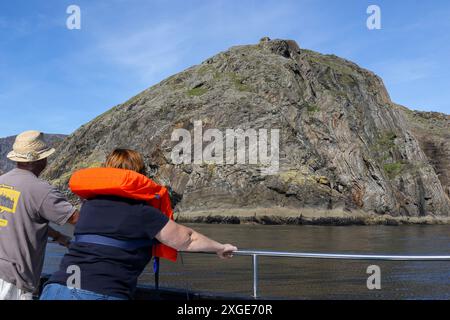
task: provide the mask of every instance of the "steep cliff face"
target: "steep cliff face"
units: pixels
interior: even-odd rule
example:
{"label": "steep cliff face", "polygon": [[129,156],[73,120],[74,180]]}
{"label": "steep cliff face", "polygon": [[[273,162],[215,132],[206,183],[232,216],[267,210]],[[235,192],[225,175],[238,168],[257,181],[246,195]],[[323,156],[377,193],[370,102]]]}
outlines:
{"label": "steep cliff face", "polygon": [[[15,136],[11,136],[4,138],[0,138],[0,175],[9,171],[15,167],[15,164],[7,159],[7,155],[12,149],[15,140]],[[56,148],[59,144],[67,135],[51,134],[45,134],[44,139],[48,144]],[[50,158],[50,162],[51,160],[53,158]]]}
{"label": "steep cliff face", "polygon": [[[149,171],[156,180],[171,187],[177,204],[176,209],[181,212],[218,209],[278,207],[352,211],[361,210],[370,213],[412,216],[439,215],[449,216],[450,202],[433,167],[408,126],[405,113],[392,103],[381,79],[371,72],[363,69],[351,62],[332,55],[324,55],[300,48],[294,41],[270,40],[266,38],[256,45],[234,47],[165,80],[86,124],[66,139],[53,163],[47,171],[45,176],[64,188],[71,173],[78,168],[101,165],[107,153],[116,147],[129,147],[142,152],[145,156]],[[272,175],[262,175],[260,166],[247,164],[231,165],[212,163],[174,165],[170,155],[177,142],[170,141],[173,130],[183,128],[194,134],[193,121],[203,121],[203,131],[214,127],[224,133],[226,129],[280,129],[279,171]]]}
{"label": "steep cliff face", "polygon": [[430,163],[435,170],[447,196],[450,197],[450,116],[441,113],[433,112],[426,112],[412,111],[404,107],[398,106],[406,115],[410,129],[419,142],[422,149],[426,155]]}

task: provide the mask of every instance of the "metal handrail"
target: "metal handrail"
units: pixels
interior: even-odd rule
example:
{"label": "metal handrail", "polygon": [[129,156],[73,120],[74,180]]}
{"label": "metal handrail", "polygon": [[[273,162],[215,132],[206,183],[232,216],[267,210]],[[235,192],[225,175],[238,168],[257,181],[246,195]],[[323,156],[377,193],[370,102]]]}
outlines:
{"label": "metal handrail", "polygon": [[[341,254],[315,253],[293,252],[288,252],[252,250],[240,250],[233,252],[233,255],[240,256],[252,256],[253,270],[253,298],[258,298],[258,257],[262,256],[267,257],[278,257],[297,258],[328,259],[351,260],[356,260],[367,261],[371,260],[386,261],[420,261],[424,262],[439,261],[450,261],[450,255],[381,255],[359,254]],[[214,254],[209,252],[198,252],[196,253],[209,254]],[[185,253],[193,253],[191,252],[182,252]]]}
{"label": "metal handrail", "polygon": [[370,260],[393,261],[450,261],[450,255],[380,255],[358,254],[338,254],[316,253],[290,252],[266,251],[239,250],[233,253],[234,255],[247,256],[253,256],[253,255],[269,257],[279,257],[302,258],[329,259],[354,260]]}

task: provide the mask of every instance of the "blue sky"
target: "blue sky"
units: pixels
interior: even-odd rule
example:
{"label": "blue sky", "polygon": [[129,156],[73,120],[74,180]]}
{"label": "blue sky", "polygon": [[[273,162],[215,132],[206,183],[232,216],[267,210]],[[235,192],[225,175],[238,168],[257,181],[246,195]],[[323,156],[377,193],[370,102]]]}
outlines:
{"label": "blue sky", "polygon": [[[257,43],[261,37],[295,39],[301,47],[325,53],[332,53],[353,61],[381,76],[384,80],[393,101],[417,110],[430,110],[450,113],[450,1],[442,0],[425,1],[305,0],[92,0],[16,0],[0,2],[0,114],[3,120],[0,126],[0,137],[15,134],[25,130],[32,129],[55,133],[70,133],[93,118],[163,79],[234,45]],[[382,29],[369,31],[366,26],[367,8],[371,3],[381,7]],[[66,29],[67,7],[73,3],[81,8],[81,30]]]}

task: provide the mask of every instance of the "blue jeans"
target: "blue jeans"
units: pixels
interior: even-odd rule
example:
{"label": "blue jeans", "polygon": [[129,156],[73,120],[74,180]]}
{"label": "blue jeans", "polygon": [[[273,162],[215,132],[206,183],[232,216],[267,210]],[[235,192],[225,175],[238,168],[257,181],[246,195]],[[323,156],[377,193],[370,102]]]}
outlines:
{"label": "blue jeans", "polygon": [[45,287],[39,300],[123,300],[123,299],[96,293],[85,290],[79,289],[69,288],[65,286],[58,284],[49,284],[45,286]]}

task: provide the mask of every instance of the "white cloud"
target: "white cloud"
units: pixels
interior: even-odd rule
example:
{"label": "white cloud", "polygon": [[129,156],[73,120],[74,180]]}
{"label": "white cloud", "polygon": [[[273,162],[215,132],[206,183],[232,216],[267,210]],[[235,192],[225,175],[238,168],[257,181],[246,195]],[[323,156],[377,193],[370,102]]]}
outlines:
{"label": "white cloud", "polygon": [[385,80],[394,85],[407,83],[425,79],[431,77],[436,72],[437,66],[431,58],[414,58],[412,59],[393,60],[376,64],[374,64],[371,68]]}
{"label": "white cloud", "polygon": [[[290,2],[280,3],[275,6],[259,5],[254,4],[246,7],[247,10],[237,10],[239,6],[230,2],[211,1],[202,6],[185,12],[180,16],[174,16],[169,20],[149,22],[145,21],[141,27],[128,27],[120,26],[117,32],[105,30],[95,36],[97,44],[94,50],[96,55],[119,67],[124,68],[139,75],[143,82],[150,83],[162,80],[161,76],[167,76],[193,63],[198,63],[208,55],[217,53],[217,49],[224,50],[231,45],[255,43],[263,36],[283,36],[288,33],[310,34],[298,27],[308,23],[305,12],[297,12],[296,6]],[[310,42],[317,44],[324,39],[324,36],[318,37],[310,36]],[[201,57],[193,56],[201,52]],[[294,16],[297,20],[293,23]]]}
{"label": "white cloud", "polygon": [[121,67],[129,68],[133,71],[139,73],[144,80],[148,80],[159,74],[165,70],[172,68],[180,63],[181,56],[183,55],[183,44],[187,41],[188,37],[182,34],[177,26],[166,24],[162,24],[130,35],[125,34],[106,37],[102,37],[97,48],[100,56]]}

